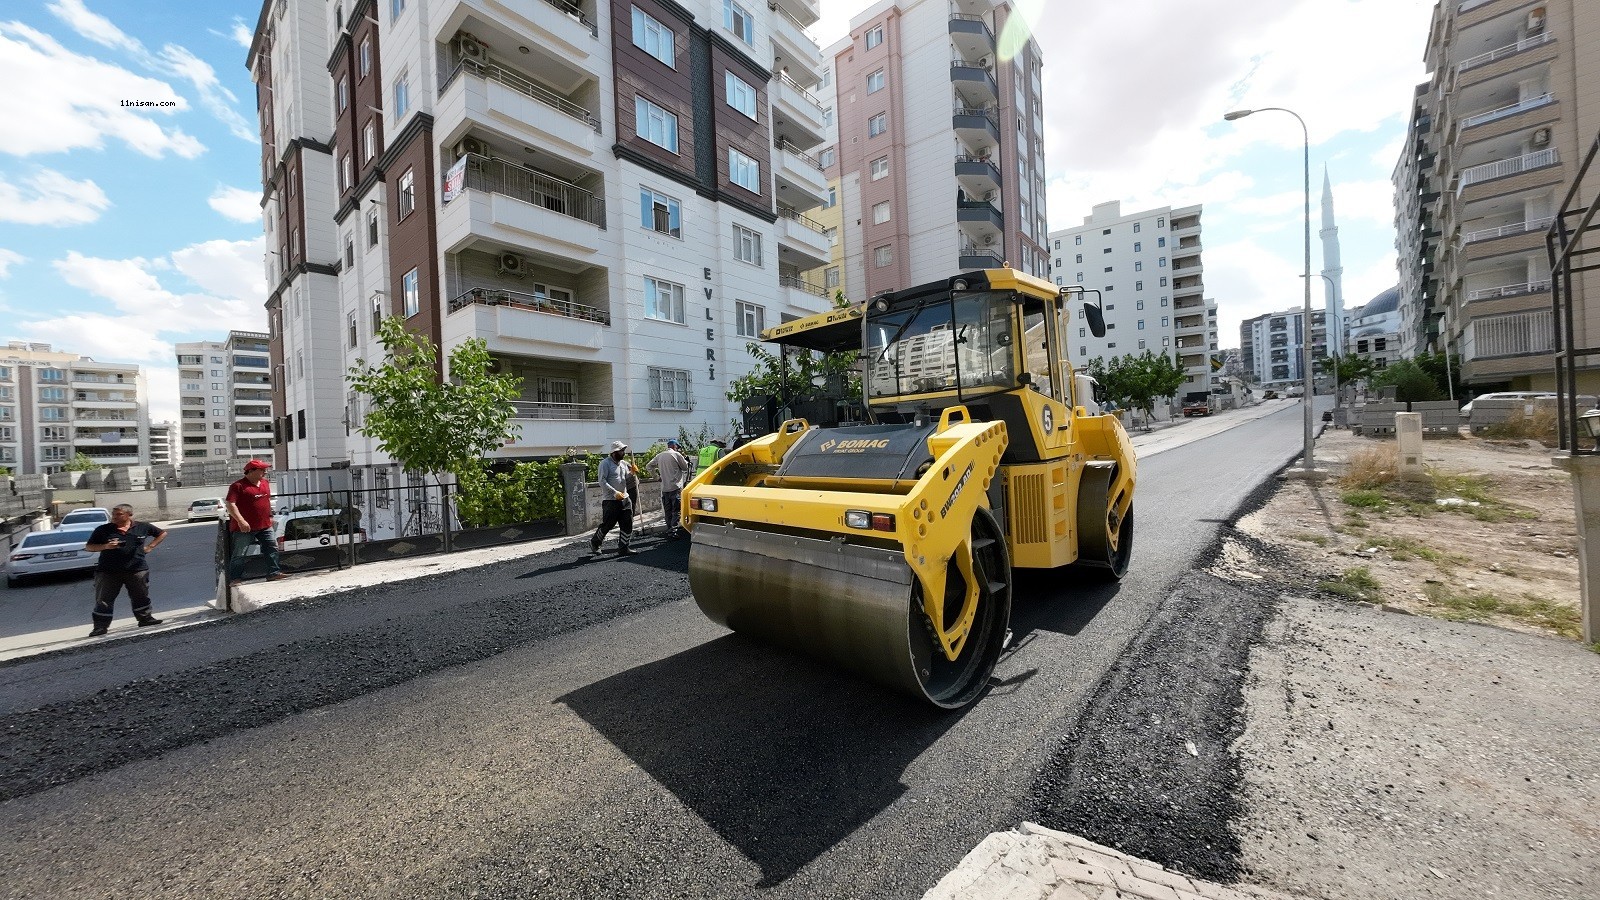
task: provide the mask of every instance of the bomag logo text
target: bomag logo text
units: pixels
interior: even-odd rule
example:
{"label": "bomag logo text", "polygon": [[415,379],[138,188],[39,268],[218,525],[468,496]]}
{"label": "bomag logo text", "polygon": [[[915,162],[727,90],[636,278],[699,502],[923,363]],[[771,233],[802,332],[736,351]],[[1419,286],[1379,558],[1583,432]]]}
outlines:
{"label": "bomag logo text", "polygon": [[850,439],[848,440],[828,440],[819,445],[819,449],[823,452],[863,452],[868,450],[883,449],[890,445],[890,441],[886,439]]}

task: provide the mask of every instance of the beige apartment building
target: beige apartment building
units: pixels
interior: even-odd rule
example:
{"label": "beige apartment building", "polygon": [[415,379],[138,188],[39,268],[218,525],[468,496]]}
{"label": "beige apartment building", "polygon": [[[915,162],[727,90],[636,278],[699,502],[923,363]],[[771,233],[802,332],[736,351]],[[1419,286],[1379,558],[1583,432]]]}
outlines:
{"label": "beige apartment building", "polygon": [[272,407],[272,365],[268,334],[256,332],[232,331],[225,341],[178,343],[175,348],[179,377],[180,420],[177,431],[172,434],[174,463],[211,459],[246,459],[273,454],[274,422]]}
{"label": "beige apartment building", "polygon": [[831,49],[838,144],[824,150],[840,206],[845,282],[855,297],[898,289],[969,270],[1006,264],[1041,277],[1048,276],[1041,52],[1031,38],[1013,45],[998,40],[1012,15],[1011,4],[988,0],[881,0],[851,18],[848,41]]}
{"label": "beige apartment building", "polygon": [[12,341],[0,350],[0,466],[16,474],[47,474],[59,472],[80,452],[101,467],[149,465],[149,416],[144,376],[138,365],[97,362],[86,356],[53,349],[50,344]]}
{"label": "beige apartment building", "polygon": [[[1461,376],[1475,393],[1497,389],[1551,388],[1554,383],[1554,325],[1546,233],[1585,152],[1600,131],[1600,6],[1588,0],[1448,0],[1436,4],[1425,55],[1431,78],[1415,92],[1406,145],[1395,171],[1402,341],[1409,352],[1448,348],[1461,357]],[[1600,280],[1593,273],[1575,278],[1573,297],[1578,344],[1592,346],[1600,342]],[[1600,367],[1580,375],[1581,390],[1600,390]]]}

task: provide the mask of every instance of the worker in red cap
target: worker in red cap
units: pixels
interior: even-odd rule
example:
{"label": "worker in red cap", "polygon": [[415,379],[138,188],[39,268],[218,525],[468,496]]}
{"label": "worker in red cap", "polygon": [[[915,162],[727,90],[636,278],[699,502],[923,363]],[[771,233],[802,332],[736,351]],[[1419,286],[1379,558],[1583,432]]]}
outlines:
{"label": "worker in red cap", "polygon": [[228,574],[230,586],[237,586],[242,578],[245,552],[251,544],[257,545],[267,564],[267,580],[277,580],[287,577],[281,572],[273,525],[270,483],[265,476],[271,464],[258,459],[251,459],[244,465],[244,476],[231,485],[226,495],[225,504],[229,517],[230,547]]}

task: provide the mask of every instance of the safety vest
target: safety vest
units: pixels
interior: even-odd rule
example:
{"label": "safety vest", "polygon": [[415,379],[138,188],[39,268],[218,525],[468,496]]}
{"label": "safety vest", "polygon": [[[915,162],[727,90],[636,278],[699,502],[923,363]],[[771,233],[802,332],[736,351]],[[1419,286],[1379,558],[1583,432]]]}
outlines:
{"label": "safety vest", "polygon": [[708,468],[719,458],[721,451],[714,445],[708,444],[701,447],[698,452],[698,465],[701,470]]}

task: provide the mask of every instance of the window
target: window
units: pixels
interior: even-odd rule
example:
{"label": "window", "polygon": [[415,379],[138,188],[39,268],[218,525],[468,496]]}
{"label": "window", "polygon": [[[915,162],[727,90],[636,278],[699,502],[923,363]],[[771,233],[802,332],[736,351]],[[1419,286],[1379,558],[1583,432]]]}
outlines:
{"label": "window", "polygon": [[675,153],[678,149],[678,132],[676,116],[641,96],[636,96],[636,133],[647,140]]}
{"label": "window", "polygon": [[731,182],[755,193],[761,193],[759,162],[736,149],[729,148],[729,178]]}
{"label": "window", "polygon": [[1109,235],[1113,232],[1111,228],[1105,228],[1102,232],[1103,235]]}
{"label": "window", "polygon": [[353,187],[353,173],[351,160],[348,153],[342,153],[340,161],[340,188],[341,192]]}
{"label": "window", "polygon": [[1103,254],[1108,254],[1112,252],[1111,248],[1107,247],[1102,250]]}
{"label": "window", "polygon": [[1143,338],[1138,341],[1138,349],[1146,349],[1146,342]]}
{"label": "window", "polygon": [[884,29],[881,24],[869,30],[865,36],[865,49],[870,50],[881,44],[884,37]]}
{"label": "window", "polygon": [[1166,237],[1158,237],[1158,247],[1166,247]]}
{"label": "window", "polygon": [[1080,327],[1079,334],[1080,338],[1086,337],[1086,328]]}
{"label": "window", "polygon": [[576,382],[570,378],[541,377],[536,381],[537,400],[542,403],[554,403],[570,405],[576,402]]}
{"label": "window", "polygon": [[371,67],[371,39],[368,37],[363,39],[359,49],[359,58],[358,70],[360,78],[363,79],[370,73]]}
{"label": "window", "polygon": [[681,237],[681,206],[679,201],[657,193],[647,188],[641,188],[641,226],[674,237]]}
{"label": "window", "polygon": [[403,13],[406,8],[406,0],[391,0],[391,19],[397,19]]}
{"label": "window", "polygon": [[412,213],[415,208],[414,170],[408,168],[401,176],[398,183],[398,218],[403,219]]}
{"label": "window", "polygon": [[1075,235],[1075,244],[1080,245],[1082,244],[1082,235]]}
{"label": "window", "polygon": [[1114,267],[1110,266],[1108,266],[1104,268],[1104,272],[1108,273],[1113,271]]}
{"label": "window", "polygon": [[286,178],[289,197],[292,199],[297,196],[297,169],[292,166],[288,168]]}
{"label": "window", "polygon": [[841,282],[840,279],[841,275],[839,266],[825,268],[825,287],[831,290],[839,287]]}
{"label": "window", "polygon": [[[1142,280],[1140,280],[1135,282],[1135,287],[1136,291],[1143,291],[1143,284]],[[1138,301],[1140,302],[1142,308],[1142,300]]]}
{"label": "window", "polygon": [[690,373],[682,370],[649,367],[648,373],[650,396],[650,405],[652,409],[674,410],[692,410],[692,398],[690,392]]}
{"label": "window", "polygon": [[886,80],[885,70],[880,69],[868,75],[866,79],[867,94],[875,93],[880,90],[885,86]]}
{"label": "window", "polygon": [[751,14],[741,5],[733,0],[724,0],[724,25],[750,47],[754,45],[753,36],[753,20]]}
{"label": "window", "polygon": [[1160,305],[1164,307],[1168,306],[1169,301],[1169,297],[1162,297]]}
{"label": "window", "polygon": [[1145,327],[1145,320],[1139,318],[1137,326],[1139,330],[1143,330]]}
{"label": "window", "polygon": [[[67,399],[67,393],[65,388],[51,387],[46,388],[41,388],[39,392],[39,400],[44,401],[65,402]],[[80,392],[79,399],[88,399],[83,394],[85,392]]]}
{"label": "window", "polygon": [[828,193],[828,198],[821,207],[824,209],[832,208],[838,204],[837,195],[837,187],[830,187]]}
{"label": "window", "polygon": [[735,75],[731,70],[726,70],[725,75],[726,96],[727,104],[753,120],[757,119],[756,108],[756,93],[753,87]]}
{"label": "window", "polygon": [[348,106],[349,93],[348,88],[348,78],[342,75],[338,80],[336,93],[337,97],[337,108],[340,113],[344,112]]}
{"label": "window", "polygon": [[669,67],[675,67],[675,57],[674,32],[636,6],[632,9],[632,39],[634,44]]}
{"label": "window", "polygon": [[299,238],[300,232],[298,226],[291,229],[289,250],[291,260],[297,260],[300,255]]}
{"label": "window", "polygon": [[1144,300],[1139,298],[1136,302],[1136,309],[1142,310],[1144,307]]}
{"label": "window", "polygon": [[1162,287],[1168,287],[1168,276],[1161,276],[1160,278],[1159,285]]}
{"label": "window", "polygon": [[892,264],[893,260],[892,248],[887,245],[882,245],[874,249],[874,259],[875,267],[880,268],[886,267]]}
{"label": "window", "polygon": [[[66,421],[66,407],[39,407],[39,418],[45,421]],[[220,398],[214,398],[215,401],[220,403]]]}
{"label": "window", "polygon": [[1134,272],[1142,271],[1142,261],[1136,260],[1134,264]]}
{"label": "window", "polygon": [[836,159],[836,149],[831,147],[822,151],[819,157],[819,164],[824,168],[832,167],[835,163]]}
{"label": "window", "polygon": [[353,239],[347,234],[344,241],[344,253],[345,265],[347,268],[352,267],[354,262]]}
{"label": "window", "polygon": [[[1141,223],[1135,222],[1132,227],[1133,233],[1139,233],[1141,230]],[[1136,250],[1137,248],[1137,242],[1136,244]]]}
{"label": "window", "polygon": [[358,328],[356,315],[352,311],[347,318],[347,346],[350,348],[356,348],[358,341]]}
{"label": "window", "polygon": [[407,318],[417,315],[420,310],[420,297],[418,272],[417,268],[412,268],[402,278],[402,289],[404,301],[404,313]]}
{"label": "window", "polygon": [[736,303],[736,332],[739,337],[758,339],[764,327],[764,308],[754,304],[741,301]]}
{"label": "window", "polygon": [[733,227],[736,244],[736,256],[738,260],[757,265],[762,265],[762,258],[761,235],[756,232],[735,224]]}
{"label": "window", "polygon": [[887,118],[886,113],[880,113],[869,118],[869,137],[874,137],[885,133],[887,129]]}
{"label": "window", "polygon": [[1142,252],[1142,242],[1135,241],[1133,246],[1134,252]]}
{"label": "window", "polygon": [[878,180],[885,177],[889,174],[889,161],[887,156],[873,160],[870,165],[871,173],[871,180]]}
{"label": "window", "polygon": [[367,222],[367,234],[369,247],[373,247],[377,246],[379,238],[379,224],[378,213],[375,208],[368,211]]}
{"label": "window", "polygon": [[409,74],[403,71],[394,81],[393,90],[394,121],[398,121],[409,109]]}
{"label": "window", "polygon": [[371,333],[377,334],[383,318],[382,301],[382,295],[375,293],[371,295],[370,301]]}
{"label": "window", "polygon": [[1081,264],[1083,261],[1083,256],[1081,253],[1075,255],[1075,262]]}
{"label": "window", "polygon": [[370,121],[365,124],[362,134],[362,138],[363,158],[364,162],[369,162],[374,158],[376,150],[375,137],[375,127],[374,122]]}
{"label": "window", "polygon": [[1165,267],[1167,262],[1166,257],[1163,256],[1158,258],[1158,267]]}
{"label": "window", "polygon": [[682,324],[686,322],[684,302],[684,286],[645,275],[644,284],[645,317]]}
{"label": "window", "polygon": [[824,229],[824,235],[830,247],[837,246],[838,242],[838,226],[834,226]]}
{"label": "window", "polygon": [[883,201],[874,205],[872,210],[873,220],[874,224],[881,224],[889,221],[891,216],[890,203],[887,201]]}
{"label": "window", "polygon": [[1158,217],[1156,224],[1158,228],[1165,227],[1165,221],[1164,217]]}
{"label": "window", "polygon": [[1169,325],[1169,317],[1163,316],[1161,320],[1161,324],[1163,328],[1168,327]]}
{"label": "window", "polygon": [[305,411],[302,409],[296,413],[297,437],[300,439],[304,439],[306,435],[306,420]]}

